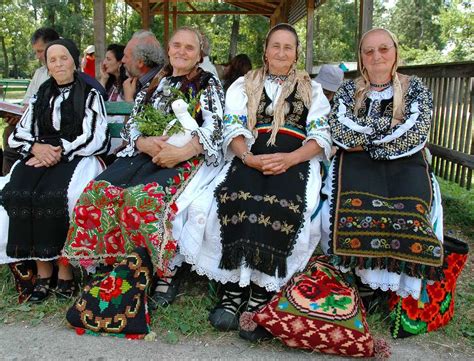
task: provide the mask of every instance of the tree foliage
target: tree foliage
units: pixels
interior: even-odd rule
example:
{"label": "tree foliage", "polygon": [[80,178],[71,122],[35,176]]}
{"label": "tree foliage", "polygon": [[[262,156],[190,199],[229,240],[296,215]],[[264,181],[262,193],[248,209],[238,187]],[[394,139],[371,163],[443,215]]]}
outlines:
{"label": "tree foliage", "polygon": [[[374,26],[388,27],[399,36],[401,47],[401,55],[408,64],[474,60],[474,7],[470,0],[398,0],[393,7],[387,7],[388,1],[374,0]],[[0,4],[0,72],[5,76],[31,76],[37,65],[30,47],[30,38],[33,31],[40,26],[52,26],[63,36],[73,39],[81,50],[93,42],[93,0],[2,0]],[[358,35],[358,8],[361,0],[329,0],[315,10],[313,58],[316,63],[355,61]],[[198,27],[209,37],[212,45],[211,57],[217,64],[229,61],[231,32],[234,15],[179,15],[178,26],[187,25]],[[126,44],[134,32],[142,27],[139,14],[123,1],[106,1],[106,42]],[[269,20],[262,16],[240,16],[237,43],[237,53],[247,53],[255,66],[261,66],[263,42],[269,27]],[[193,6],[200,10],[220,10],[237,8],[225,3],[192,1]],[[302,19],[296,26],[302,44],[299,65],[304,66],[306,19]],[[163,15],[156,15],[152,22],[151,29],[162,43],[164,31]],[[178,10],[191,10],[185,2],[177,2]],[[169,30],[173,31],[170,18]]]}

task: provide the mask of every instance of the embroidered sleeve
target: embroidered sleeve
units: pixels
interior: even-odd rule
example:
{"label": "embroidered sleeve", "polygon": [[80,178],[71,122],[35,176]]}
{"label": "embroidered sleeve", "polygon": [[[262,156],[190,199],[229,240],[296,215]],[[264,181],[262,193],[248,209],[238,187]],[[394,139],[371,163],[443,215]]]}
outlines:
{"label": "embroidered sleeve", "polygon": [[223,150],[225,159],[230,160],[234,155],[229,146],[232,140],[236,137],[242,135],[246,140],[248,149],[250,149],[255,140],[253,135],[247,126],[247,96],[244,84],[244,77],[239,77],[228,89],[226,95],[224,118],[224,131]]}
{"label": "embroidered sleeve", "polygon": [[102,96],[94,89],[92,89],[87,98],[84,118],[82,122],[82,127],[83,133],[71,142],[61,138],[63,149],[63,155],[70,160],[77,156],[89,156],[106,152],[109,148],[110,138],[107,126],[106,112],[104,102]]}
{"label": "embroidered sleeve", "polygon": [[135,142],[141,134],[135,121],[134,122],[134,117],[142,110],[144,101],[148,87],[145,87],[138,93],[135,99],[134,106],[130,115],[128,122],[126,122],[121,132],[121,136],[127,143],[126,147],[116,155],[120,157],[133,156],[137,153]]}
{"label": "embroidered sleeve", "polygon": [[405,118],[401,123],[376,137],[368,148],[372,158],[377,159],[394,159],[414,154],[423,148],[428,138],[431,122],[432,110],[433,106],[431,93],[423,84],[419,78],[414,77],[411,81],[409,88],[405,97]]}
{"label": "embroidered sleeve", "polygon": [[312,99],[311,106],[308,113],[308,117],[306,123],[306,138],[303,143],[303,144],[312,139],[316,141],[323,151],[322,153],[317,156],[320,160],[327,160],[330,158],[332,142],[330,132],[327,116],[330,110],[330,106],[326,97],[323,93],[321,85],[314,81],[312,81]]}
{"label": "embroidered sleeve", "polygon": [[15,149],[24,157],[28,156],[35,141],[35,137],[38,132],[37,126],[33,122],[33,113],[34,105],[36,101],[36,94],[30,100],[27,110],[23,114],[13,133],[10,136],[8,140],[9,146],[14,149]]}
{"label": "embroidered sleeve", "polygon": [[221,149],[222,143],[222,122],[224,103],[224,92],[219,80],[218,80],[213,76],[209,81],[207,87],[201,95],[200,102],[203,119],[203,125],[199,128],[192,132],[192,134],[197,136],[201,145],[203,146],[206,162],[209,165],[218,165],[222,155]]}
{"label": "embroidered sleeve", "polygon": [[347,149],[366,145],[368,142],[368,136],[373,133],[372,127],[365,125],[364,118],[357,118],[354,114],[354,105],[355,83],[351,80],[345,82],[337,91],[334,98],[334,105],[329,116],[329,123],[333,140],[336,144],[344,149]]}

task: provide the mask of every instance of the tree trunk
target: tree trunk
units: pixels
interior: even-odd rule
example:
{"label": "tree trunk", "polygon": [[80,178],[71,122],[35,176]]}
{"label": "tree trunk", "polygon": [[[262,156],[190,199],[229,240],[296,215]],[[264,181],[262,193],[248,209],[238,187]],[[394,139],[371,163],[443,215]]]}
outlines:
{"label": "tree trunk", "polygon": [[240,16],[238,15],[234,15],[233,18],[230,43],[229,52],[229,61],[235,56],[237,55],[237,51],[238,39],[240,23]]}
{"label": "tree trunk", "polygon": [[55,28],[55,12],[54,5],[52,5],[48,4],[47,6],[46,4],[46,14],[48,26]]}
{"label": "tree trunk", "polygon": [[8,57],[8,53],[6,47],[5,40],[3,36],[0,36],[0,38],[2,49],[4,60],[4,66],[3,73],[3,77],[6,78],[8,77],[8,72],[9,66]]}
{"label": "tree trunk", "polygon": [[18,78],[18,65],[16,53],[16,48],[15,44],[13,44],[11,53],[12,53],[13,70],[12,75],[13,78]]}
{"label": "tree trunk", "polygon": [[[69,0],[70,3],[72,3],[72,7],[75,14],[82,14],[81,11],[81,0]],[[74,39],[78,48],[78,49],[82,49],[82,35],[80,30],[79,32],[77,32],[75,39]],[[82,30],[83,26],[83,22],[82,17],[81,15],[81,20],[80,27]]]}

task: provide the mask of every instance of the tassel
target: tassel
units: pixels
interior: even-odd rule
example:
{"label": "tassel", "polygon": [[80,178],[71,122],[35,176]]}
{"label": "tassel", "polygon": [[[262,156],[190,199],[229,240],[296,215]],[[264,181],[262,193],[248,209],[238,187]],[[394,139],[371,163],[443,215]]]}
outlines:
{"label": "tassel", "polygon": [[245,331],[252,332],[255,330],[258,325],[257,324],[253,319],[256,313],[257,312],[250,312],[246,311],[241,314],[239,322],[240,328],[240,329]]}
{"label": "tassel", "polygon": [[420,300],[419,298],[418,304],[420,308],[424,308],[424,304],[429,303],[429,296],[427,290],[427,281],[425,280],[422,281],[422,286],[420,296]]}
{"label": "tassel", "polygon": [[390,346],[385,339],[375,339],[374,342],[374,357],[378,360],[385,360],[390,358],[391,354],[391,348]]}

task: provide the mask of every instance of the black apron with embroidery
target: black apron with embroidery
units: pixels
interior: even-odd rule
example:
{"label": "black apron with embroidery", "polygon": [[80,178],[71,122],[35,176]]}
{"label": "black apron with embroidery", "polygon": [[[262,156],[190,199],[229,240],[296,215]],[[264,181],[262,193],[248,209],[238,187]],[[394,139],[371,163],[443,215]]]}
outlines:
{"label": "black apron with embroidery", "polygon": [[339,265],[368,269],[379,268],[398,273],[403,272],[411,276],[432,279],[440,279],[440,267],[443,262],[443,248],[434,231],[429,218],[433,195],[429,166],[421,151],[411,156],[392,160],[373,160],[367,152],[349,152],[341,151],[334,160],[335,171],[338,175],[334,180],[332,213],[331,248],[335,255],[334,262]]}
{"label": "black apron with embroidery", "polygon": [[22,160],[13,170],[10,181],[1,192],[1,201],[9,217],[9,224],[7,250],[7,255],[14,258],[34,258],[45,259],[57,257],[64,245],[69,225],[69,218],[67,192],[70,181],[81,157],[77,157],[69,162],[61,162],[52,167],[43,167],[37,168],[27,165]]}
{"label": "black apron with embroidery", "polygon": [[[267,176],[260,172],[243,164],[239,158],[235,157],[225,180],[217,187],[215,194],[218,204],[218,215],[221,227],[222,256],[220,267],[229,270],[239,268],[243,263],[251,268],[270,275],[284,277],[287,272],[287,259],[291,252],[303,223],[306,204],[306,187],[309,174],[309,161],[304,162],[290,168],[283,174]],[[277,135],[275,146],[266,146],[270,136],[268,129],[260,132],[251,150],[255,155],[293,151],[302,146],[302,139],[282,131]],[[290,105],[285,125],[298,130],[304,139],[308,110],[297,93],[296,89],[285,101]],[[257,112],[257,128],[271,125],[273,118],[265,114],[265,109],[271,102],[264,89]]]}
{"label": "black apron with embroidery", "polygon": [[[23,160],[14,168],[10,180],[0,193],[0,201],[9,216],[9,225],[7,249],[7,255],[14,258],[32,258],[47,259],[57,257],[64,245],[69,225],[68,199],[67,197],[69,184],[76,168],[82,157],[76,157],[70,162],[64,156],[61,161],[52,167],[42,167],[36,168],[25,164],[28,159]],[[38,131],[35,142],[59,147],[62,139],[72,141],[83,133],[82,125],[86,104],[87,96],[92,88],[84,83],[75,73],[68,98],[62,101],[60,107],[61,119],[60,130],[55,129],[53,125],[51,104],[61,95],[66,86],[58,86],[52,77],[42,84],[37,94],[37,99],[33,108],[33,120],[32,127],[36,124]]]}

